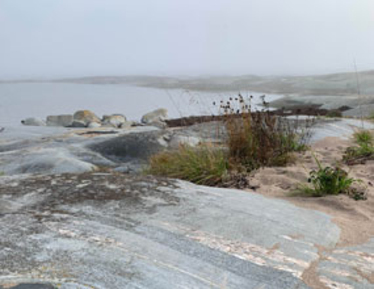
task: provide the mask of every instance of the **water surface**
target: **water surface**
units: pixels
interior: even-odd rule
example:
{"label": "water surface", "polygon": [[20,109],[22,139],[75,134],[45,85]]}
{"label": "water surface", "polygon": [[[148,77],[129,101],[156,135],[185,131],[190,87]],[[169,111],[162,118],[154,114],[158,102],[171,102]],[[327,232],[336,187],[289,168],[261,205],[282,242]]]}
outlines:
{"label": "water surface", "polygon": [[[217,107],[211,105],[214,101],[218,102],[223,99],[236,96],[239,92],[223,93],[196,92],[183,90],[166,90],[123,85],[70,84],[66,83],[19,83],[15,84],[0,84],[0,126],[19,126],[21,120],[30,117],[46,118],[46,116],[56,114],[73,114],[76,110],[87,109],[92,110],[100,117],[105,114],[119,113],[124,114],[129,120],[139,120],[143,114],[158,108],[165,108],[169,110],[169,116],[173,118],[192,115],[209,115],[217,112]],[[254,103],[260,103],[259,97],[262,93],[252,93],[254,97]],[[280,95],[267,95],[267,100],[271,101],[281,97]],[[243,96],[249,96],[251,92],[242,92]]]}

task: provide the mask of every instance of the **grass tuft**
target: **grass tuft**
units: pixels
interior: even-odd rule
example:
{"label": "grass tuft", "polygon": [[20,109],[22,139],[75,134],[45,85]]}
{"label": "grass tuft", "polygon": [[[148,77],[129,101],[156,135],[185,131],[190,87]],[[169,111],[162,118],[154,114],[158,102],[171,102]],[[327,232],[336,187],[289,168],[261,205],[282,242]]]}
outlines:
{"label": "grass tuft", "polygon": [[348,147],[345,152],[343,158],[344,162],[350,165],[365,163],[367,160],[374,159],[374,137],[371,131],[367,130],[360,130],[354,134],[354,139],[357,146]]}
{"label": "grass tuft", "polygon": [[363,130],[359,131],[354,134],[355,142],[360,145],[373,145],[374,143],[374,137],[371,131],[367,130]]}
{"label": "grass tuft", "polygon": [[199,147],[193,147],[186,145],[180,145],[178,149],[174,151],[168,151],[159,153],[151,157],[150,160],[149,169],[145,172],[155,175],[186,180],[197,184],[204,185],[215,186],[223,182],[228,173],[229,165],[227,155],[222,149],[211,147],[213,146],[203,145]]}

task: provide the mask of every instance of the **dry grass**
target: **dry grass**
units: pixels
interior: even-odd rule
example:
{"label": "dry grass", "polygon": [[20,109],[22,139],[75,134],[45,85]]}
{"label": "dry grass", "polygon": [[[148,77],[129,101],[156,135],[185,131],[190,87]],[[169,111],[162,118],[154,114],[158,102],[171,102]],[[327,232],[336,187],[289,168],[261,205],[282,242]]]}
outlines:
{"label": "dry grass", "polygon": [[178,149],[174,151],[168,151],[159,153],[151,157],[149,169],[146,172],[150,174],[186,180],[195,183],[205,185],[215,186],[223,183],[228,174],[229,166],[227,155],[222,149],[207,145],[203,145],[198,147],[191,147],[187,145],[180,145]]}
{"label": "dry grass", "polygon": [[[236,98],[231,98],[226,102],[221,101],[219,107],[219,113],[224,116],[224,124],[226,132],[225,137],[221,136],[225,147],[216,147],[208,144],[204,144],[198,147],[180,146],[177,150],[159,153],[151,157],[149,168],[147,172],[151,174],[186,180],[199,184],[214,186],[221,186],[233,181],[242,183],[243,174],[265,166],[283,166],[294,160],[293,152],[305,150],[308,133],[307,124],[303,130],[297,121],[290,121],[274,115],[267,109],[260,111],[252,112],[251,105],[251,97],[245,98],[240,95]],[[265,107],[267,102],[263,99]]]}
{"label": "dry grass", "polygon": [[[266,166],[280,166],[285,165],[293,160],[292,153],[296,151],[300,151],[306,148],[306,142],[307,138],[305,132],[300,130],[297,121],[290,121],[272,114],[270,110],[266,109],[255,112],[251,112],[251,98],[245,99],[240,95],[238,98],[232,99],[220,107],[226,115],[225,123],[228,136],[227,144],[229,151],[229,156],[232,163],[239,164],[249,171]],[[264,98],[264,106],[266,102]]]}

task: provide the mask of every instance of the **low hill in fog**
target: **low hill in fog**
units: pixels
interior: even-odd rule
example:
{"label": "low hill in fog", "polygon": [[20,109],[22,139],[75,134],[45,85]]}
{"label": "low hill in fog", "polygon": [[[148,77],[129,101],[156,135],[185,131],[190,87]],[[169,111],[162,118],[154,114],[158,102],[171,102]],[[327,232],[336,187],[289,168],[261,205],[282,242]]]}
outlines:
{"label": "low hill in fog", "polygon": [[[244,91],[242,90],[279,94],[318,95],[353,95],[357,94],[356,73],[338,73],[337,74],[306,76],[270,76],[264,77],[252,75],[236,76],[204,77],[192,77],[188,78],[168,77],[138,76],[105,76],[77,78],[57,80],[59,82],[99,84],[134,84],[139,86],[169,89],[182,89],[204,91]],[[374,71],[359,72],[360,89],[362,94],[374,94]]]}
{"label": "low hill in fog", "polygon": [[[130,84],[139,86],[166,89],[181,89],[201,91],[214,91],[218,92],[231,91],[252,91],[265,93],[302,95],[314,95],[319,96],[330,95],[341,96],[357,95],[357,90],[356,73],[337,73],[336,74],[303,76],[257,76],[253,75],[233,76],[195,77],[173,77],[151,76],[102,76],[75,78],[70,78],[44,81],[38,80],[30,80],[4,81],[0,83],[35,82],[53,82],[91,84]],[[367,95],[374,95],[374,70],[358,73],[361,93]]]}

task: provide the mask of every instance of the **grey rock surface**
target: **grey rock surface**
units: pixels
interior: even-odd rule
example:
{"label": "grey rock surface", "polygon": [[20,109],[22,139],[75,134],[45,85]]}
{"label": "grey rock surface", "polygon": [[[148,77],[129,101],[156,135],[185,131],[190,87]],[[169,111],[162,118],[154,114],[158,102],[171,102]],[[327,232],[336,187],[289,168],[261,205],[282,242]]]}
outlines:
{"label": "grey rock surface", "polygon": [[27,118],[23,120],[22,119],[21,123],[26,126],[44,126],[47,124],[44,121],[38,118]]}
{"label": "grey rock surface", "polygon": [[131,133],[104,141],[99,143],[95,143],[88,147],[98,153],[115,162],[126,162],[136,160],[146,163],[150,156],[168,147],[168,143],[165,139],[166,132],[161,130],[157,130],[141,133]]}
{"label": "grey rock surface", "polygon": [[354,117],[360,117],[361,115],[364,117],[369,117],[374,115],[374,104],[364,104],[362,105],[357,107],[353,109],[343,112],[343,116]]}
{"label": "grey rock surface", "polygon": [[99,123],[95,122],[91,122],[86,126],[89,128],[97,128],[103,126]]}
{"label": "grey rock surface", "polygon": [[[171,129],[161,130],[150,126],[138,127],[129,127],[118,129],[110,128],[76,128],[28,127],[24,126],[16,129],[8,128],[2,132],[2,137],[0,141],[0,171],[9,175],[31,173],[43,173],[47,174],[56,173],[91,171],[97,167],[117,168],[123,172],[136,173],[143,169],[151,155],[162,150],[175,149],[181,144],[197,145],[201,141],[212,143],[219,143],[225,136],[224,130],[217,130],[218,123],[209,123],[178,129]],[[313,129],[314,133],[311,142],[317,141],[329,136],[334,136],[348,139],[362,124],[359,120],[347,119],[340,120],[324,120],[318,123]],[[374,128],[374,123],[364,122],[365,128]]]}
{"label": "grey rock surface", "polygon": [[[299,208],[285,201],[266,198],[252,192],[202,187],[183,182],[131,174],[140,170],[151,153],[170,148],[174,138],[177,142],[192,138],[217,141],[216,124],[204,124],[181,129],[160,130],[147,126],[128,129],[77,129],[24,127],[19,131],[5,130],[0,141],[0,171],[6,173],[0,179],[0,287],[29,286],[39,283],[64,289],[111,288],[240,288],[300,289],[309,288],[305,280],[318,280],[329,288],[360,289],[373,289],[372,274],[374,266],[374,242],[347,248],[336,248],[340,231],[327,214]],[[361,122],[353,120],[330,121],[318,124],[314,141],[329,136],[349,137]],[[91,171],[104,166],[105,171]]]}
{"label": "grey rock surface", "polygon": [[76,128],[84,128],[88,126],[91,122],[86,122],[88,123],[84,122],[86,121],[74,120],[71,125],[71,127]]}
{"label": "grey rock surface", "polygon": [[15,286],[11,285],[11,287],[8,287],[8,286],[5,288],[0,285],[0,289],[56,289],[56,287],[50,284],[30,283],[24,283],[23,284],[13,285]]}
{"label": "grey rock surface", "polygon": [[374,238],[367,243],[358,246],[335,249],[319,263],[317,270],[318,274],[322,276],[321,279],[327,284],[332,287],[340,288],[353,288],[361,289],[374,288]]}
{"label": "grey rock surface", "polygon": [[73,115],[69,114],[64,114],[66,115],[53,115],[47,116],[47,121],[46,119],[47,126],[57,126],[68,127],[72,125],[73,121]]}
{"label": "grey rock surface", "polygon": [[[142,134],[155,130],[150,127],[139,127],[126,130],[121,129],[113,132],[103,128],[89,129],[61,129],[43,128],[51,130],[48,134],[43,130],[33,130],[35,135],[34,138],[27,137],[22,130],[21,135],[4,133],[4,137],[0,142],[0,171],[7,175],[22,174],[48,174],[73,172],[77,173],[81,172],[94,170],[98,167],[114,167],[122,165],[120,157],[114,162],[100,153],[89,149],[96,143],[100,143],[117,138],[121,139],[121,135],[125,135],[131,133],[139,134],[140,139]],[[139,171],[141,168],[138,163],[134,163],[130,171]],[[139,158],[143,155],[139,151]],[[132,166],[131,162],[128,166]]]}
{"label": "grey rock surface", "polygon": [[6,174],[12,175],[15,174],[26,174],[55,173],[78,173],[95,170],[96,166],[90,163],[80,160],[74,156],[67,150],[60,148],[46,148],[44,149],[38,149],[32,154],[25,155],[16,162],[12,162],[11,158],[4,157],[2,160],[3,163],[1,167],[2,171]]}
{"label": "grey rock surface", "polygon": [[277,289],[308,288],[302,280],[302,274],[318,257],[316,245],[333,249],[339,237],[339,229],[328,216],[318,212],[298,208],[284,201],[268,199],[256,194],[234,190],[200,187],[187,183],[149,177],[102,173],[44,176],[20,179],[2,178],[0,188],[0,284],[31,282],[62,284],[68,282],[83,286],[78,288],[272,288]]}
{"label": "grey rock surface", "polygon": [[374,129],[374,123],[366,121],[362,121],[355,119],[326,119],[317,123],[312,129],[313,134],[311,141],[314,142],[321,140],[326,137],[338,137],[344,139],[349,139],[355,131],[363,128],[366,129]]}

